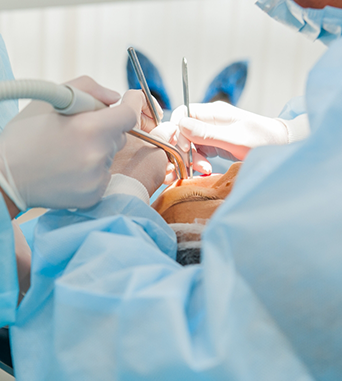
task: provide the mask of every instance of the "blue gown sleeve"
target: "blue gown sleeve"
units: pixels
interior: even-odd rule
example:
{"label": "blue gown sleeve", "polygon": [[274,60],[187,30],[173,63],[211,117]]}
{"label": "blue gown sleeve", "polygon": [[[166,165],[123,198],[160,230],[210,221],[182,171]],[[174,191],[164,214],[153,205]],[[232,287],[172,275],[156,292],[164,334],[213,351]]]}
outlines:
{"label": "blue gown sleeve", "polygon": [[[0,132],[2,131],[8,122],[18,114],[19,110],[18,104],[18,100],[7,100],[9,101],[4,101],[0,103]],[[0,81],[14,80],[14,78],[10,62],[5,43],[1,35],[0,36]]]}
{"label": "blue gown sleeve", "polygon": [[[19,308],[16,326],[11,328],[12,348],[17,380],[95,380],[226,380],[229,374],[240,380],[272,380],[276,371],[285,369],[294,379],[311,380],[270,317],[235,270],[234,261],[228,252],[222,253],[222,234],[227,238],[226,230],[214,225],[205,235],[203,245],[203,265],[181,267],[174,259],[176,255],[176,240],[173,232],[156,212],[137,198],[123,195],[116,195],[107,198],[95,207],[86,211],[72,213],[67,211],[51,212],[40,219],[36,232],[32,268],[32,286]],[[267,365],[269,377],[264,374]],[[276,380],[288,380],[285,376]]]}
{"label": "blue gown sleeve", "polygon": [[19,290],[18,283],[16,262],[13,231],[10,217],[8,213],[7,208],[2,196],[0,195],[0,327],[11,324],[15,321],[16,312]]}
{"label": "blue gown sleeve", "polygon": [[299,116],[303,114],[307,113],[306,108],[306,104],[305,97],[303,96],[298,96],[291,99],[286,104],[282,110],[279,116],[279,118],[286,120],[289,120],[294,119]]}

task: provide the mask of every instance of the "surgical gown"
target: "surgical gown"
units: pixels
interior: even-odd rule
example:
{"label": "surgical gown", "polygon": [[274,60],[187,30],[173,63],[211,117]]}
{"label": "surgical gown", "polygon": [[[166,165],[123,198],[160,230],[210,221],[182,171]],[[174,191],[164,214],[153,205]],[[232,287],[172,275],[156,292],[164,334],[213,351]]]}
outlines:
{"label": "surgical gown", "polygon": [[202,264],[183,267],[175,262],[176,242],[173,232],[152,208],[132,196],[114,195],[92,208],[84,211],[53,211],[41,218],[36,231],[33,256],[32,286],[19,308],[16,324],[10,330],[17,381],[160,380],[308,381],[313,380],[336,381],[342,379],[342,77],[342,39],[331,46],[309,75],[305,97],[312,133],[306,140],[286,146],[263,147],[251,151],[242,168],[232,193],[211,219],[202,237]]}
{"label": "surgical gown", "polygon": [[[15,319],[16,309],[19,290],[18,285],[13,232],[10,217],[8,213],[7,207],[0,193],[0,327],[13,323]],[[18,100],[12,100],[10,101],[0,102],[0,133],[8,122],[18,113]],[[14,79],[10,63],[5,44],[0,34],[0,81],[9,80]]]}

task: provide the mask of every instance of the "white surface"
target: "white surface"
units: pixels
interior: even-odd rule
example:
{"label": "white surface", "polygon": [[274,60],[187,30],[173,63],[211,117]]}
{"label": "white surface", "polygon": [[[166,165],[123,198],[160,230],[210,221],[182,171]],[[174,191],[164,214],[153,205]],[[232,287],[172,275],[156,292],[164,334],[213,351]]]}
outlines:
{"label": "white surface", "polygon": [[[68,5],[66,6],[75,5],[85,4],[98,3],[112,2],[123,1],[133,1],[131,0],[0,0],[0,10],[23,9],[42,7],[61,6]],[[140,0],[133,0],[138,1]]]}
{"label": "white surface", "polygon": [[189,68],[190,102],[200,101],[208,84],[219,70],[235,60],[250,59],[250,68],[247,86],[240,103],[243,108],[269,116],[277,116],[287,100],[294,96],[302,95],[307,71],[326,48],[318,42],[313,43],[271,19],[256,7],[253,0],[187,0],[169,1],[139,1],[39,10],[9,11],[0,13],[0,30],[6,41],[16,78],[41,78],[61,82],[83,74],[90,75],[102,84],[122,92],[127,89],[125,66],[127,57],[126,48],[132,45],[144,52],[160,69],[175,107],[182,103],[181,62],[183,56],[187,57]]}

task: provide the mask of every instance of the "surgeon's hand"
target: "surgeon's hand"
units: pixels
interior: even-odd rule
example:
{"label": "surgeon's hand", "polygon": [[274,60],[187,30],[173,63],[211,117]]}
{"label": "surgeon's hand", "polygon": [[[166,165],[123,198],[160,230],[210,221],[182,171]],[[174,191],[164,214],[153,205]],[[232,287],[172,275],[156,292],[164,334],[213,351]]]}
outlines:
{"label": "surgeon's hand", "polygon": [[198,155],[194,156],[194,164],[199,171],[203,173],[208,173],[207,168],[204,168],[204,164],[197,164],[199,158],[205,163],[204,157],[210,157],[219,156],[225,158],[243,160],[251,148],[265,145],[280,144],[284,144],[288,143],[288,132],[286,126],[279,120],[258,115],[235,107],[227,103],[218,101],[213,103],[203,104],[190,104],[190,111],[191,118],[186,117],[186,110],[184,106],[178,107],[172,114],[171,121],[179,126],[180,132],[178,140],[178,146],[184,151],[188,153],[191,141],[195,144],[198,150]]}
{"label": "surgeon's hand", "polygon": [[[110,179],[110,168],[115,154],[124,147],[126,140],[126,132],[137,126],[149,130],[153,123],[147,110],[146,100],[141,91],[132,91],[126,93],[120,105],[93,112],[89,112],[71,116],[66,116],[56,113],[50,104],[34,101],[6,126],[0,137],[0,171],[8,184],[3,185],[4,178],[0,184],[2,188],[21,210],[31,207],[66,208],[82,208],[91,206],[100,200]],[[69,83],[90,94],[107,105],[113,104],[119,101],[121,95],[101,86],[88,77],[82,77]]]}
{"label": "surgeon's hand", "polygon": [[[112,175],[119,173],[134,178],[142,183],[146,188],[150,197],[163,183],[167,172],[168,164],[168,160],[164,151],[131,135],[127,135],[127,145],[116,156],[111,168]],[[164,123],[152,130],[150,134],[171,144],[175,144],[175,140],[174,140],[177,129],[175,125],[170,123]]]}
{"label": "surgeon's hand", "polygon": [[[142,130],[146,132],[151,132],[156,126],[150,110],[147,103],[144,93],[140,90],[129,90],[124,94],[123,101],[132,108],[132,110],[136,113],[137,123],[135,127]],[[152,97],[154,101],[158,114],[161,120],[163,117],[163,111],[156,99]]]}

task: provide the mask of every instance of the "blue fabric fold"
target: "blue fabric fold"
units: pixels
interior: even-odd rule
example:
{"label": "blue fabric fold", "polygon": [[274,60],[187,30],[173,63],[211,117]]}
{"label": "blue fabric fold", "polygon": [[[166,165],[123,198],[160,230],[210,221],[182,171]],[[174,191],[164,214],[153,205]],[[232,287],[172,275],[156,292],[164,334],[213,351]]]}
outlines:
{"label": "blue fabric fold", "polygon": [[19,291],[16,260],[15,256],[14,239],[13,231],[10,216],[9,216],[5,202],[1,194],[0,195],[0,246],[1,250],[0,261],[0,327],[1,327],[11,324],[15,321],[17,304]]}

